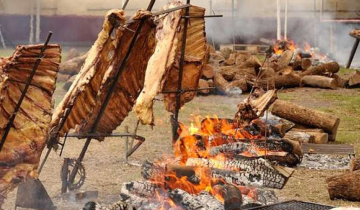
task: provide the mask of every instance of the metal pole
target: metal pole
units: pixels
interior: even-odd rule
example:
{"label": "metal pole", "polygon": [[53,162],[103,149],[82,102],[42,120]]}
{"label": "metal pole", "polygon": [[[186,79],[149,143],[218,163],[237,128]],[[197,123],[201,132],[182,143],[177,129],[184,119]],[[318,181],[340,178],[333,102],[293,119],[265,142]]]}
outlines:
{"label": "metal pole", "polygon": [[6,127],[0,144],[0,154],[3,147],[7,137],[14,122],[16,116],[24,99],[29,88],[32,80],[35,75],[37,69],[44,55],[44,53],[49,42],[51,38],[52,34],[52,32],[49,32],[48,36],[44,45],[42,48],[38,58],[35,63],[32,71],[27,81],[21,96],[9,120],[9,122]]}
{"label": "metal pole", "polygon": [[233,43],[233,50],[235,50],[235,43],[236,45],[235,38],[235,22],[234,24],[235,20],[235,16],[234,9],[235,5],[234,0],[232,0],[232,27]]}
{"label": "metal pole", "polygon": [[122,6],[122,9],[125,10],[129,2],[129,0],[125,0],[125,1]]}
{"label": "metal pole", "polygon": [[285,0],[285,13],[284,28],[284,39],[287,40],[288,23],[288,0]]}
{"label": "metal pole", "polygon": [[277,0],[277,40],[281,40],[281,12],[280,14],[281,10],[281,7],[280,0]]}
{"label": "metal pole", "polygon": [[30,0],[30,28],[29,43],[32,44],[34,43],[34,0]]}
{"label": "metal pole", "polygon": [[[178,122],[180,106],[181,106],[181,99],[182,91],[181,93],[182,87],[183,72],[184,66],[184,62],[186,50],[187,35],[187,31],[189,22],[189,18],[185,18],[184,21],[184,26],[182,39],[181,54],[179,68],[178,79],[178,83],[176,99],[175,115],[174,118],[175,122],[173,125],[173,143],[175,143],[177,139]],[[190,10],[191,9],[187,8],[185,10],[185,16],[189,16]],[[190,4],[190,0],[187,0],[187,4]]]}
{"label": "metal pole", "polygon": [[349,60],[346,67],[347,69],[351,67],[351,64],[355,55],[356,52],[359,45],[360,39],[356,39],[354,44],[350,55]]}
{"label": "metal pole", "polygon": [[36,5],[36,42],[39,43],[40,41],[40,37],[41,29],[40,24],[41,22],[40,20],[41,16],[40,18],[41,8],[41,0],[37,0]]}
{"label": "metal pole", "polygon": [[[129,46],[129,47],[118,71],[106,95],[106,97],[97,117],[91,130],[90,133],[95,133],[102,117],[108,104],[115,89],[117,84],[117,82],[126,66],[126,65],[136,41],[139,34],[146,19],[142,19],[140,22],[139,26],[138,26]],[[83,159],[92,139],[90,136],[89,138],[87,138],[86,142],[77,160],[78,162],[82,162]],[[74,180],[78,170],[78,165],[76,164],[73,169],[71,173],[69,178],[69,182],[72,183]],[[149,11],[151,11],[154,5],[156,0],[151,0],[151,1],[147,9]]]}

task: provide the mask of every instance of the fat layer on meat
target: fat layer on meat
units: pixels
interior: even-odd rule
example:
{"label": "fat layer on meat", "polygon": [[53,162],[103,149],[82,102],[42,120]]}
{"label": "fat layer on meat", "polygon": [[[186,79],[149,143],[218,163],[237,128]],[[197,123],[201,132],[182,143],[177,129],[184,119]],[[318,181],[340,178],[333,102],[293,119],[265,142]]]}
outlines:
{"label": "fat layer on meat", "polygon": [[[18,112],[0,155],[0,207],[8,192],[17,186],[18,183],[29,177],[37,178],[36,172],[40,159],[41,154],[46,144],[48,137],[49,126],[51,119],[53,108],[52,98],[56,85],[56,80],[61,58],[61,50],[59,45],[49,45],[46,49],[44,55]],[[7,58],[2,58],[0,63],[0,138],[3,136],[10,117],[13,113],[22,93],[43,45],[32,45],[28,46],[19,46],[11,57]]]}
{"label": "fat layer on meat", "polygon": [[[112,10],[107,15],[104,22],[103,29],[100,33],[97,40],[91,49],[88,57],[82,69],[62,102],[57,108],[52,120],[52,138],[57,139],[73,129],[80,134],[86,134],[91,131],[115,76],[118,72],[134,35],[133,31],[139,27],[141,21],[144,19],[144,23],[130,55],[124,70],[121,74],[114,91],[95,132],[103,134],[109,134],[119,126],[131,110],[134,103],[143,86],[146,66],[147,62],[154,50],[154,34],[155,28],[151,19],[149,12],[140,10],[125,25],[124,11]],[[110,33],[114,27],[110,18],[116,16],[122,26],[117,29],[115,37],[110,37]],[[68,109],[71,109],[69,116],[64,115]]]}
{"label": "fat layer on meat", "polygon": [[[134,110],[143,124],[153,124],[154,119],[153,112],[153,105],[154,99],[162,90],[171,91],[177,90],[178,73],[181,50],[184,20],[182,20],[185,10],[178,10],[159,17],[156,35],[156,47],[155,52],[150,59],[146,71],[145,82],[144,87],[135,105]],[[204,18],[196,18],[190,20],[188,29],[184,69],[183,74],[182,89],[196,89],[200,78],[205,57],[206,51],[205,26]],[[176,94],[164,94],[165,107],[169,111],[174,112],[175,108],[175,98]],[[204,16],[205,10],[206,9],[194,6],[190,6],[190,16]],[[181,106],[192,99],[196,94],[195,92],[182,94],[181,101]],[[173,1],[163,8],[165,10],[182,5],[181,1]]]}

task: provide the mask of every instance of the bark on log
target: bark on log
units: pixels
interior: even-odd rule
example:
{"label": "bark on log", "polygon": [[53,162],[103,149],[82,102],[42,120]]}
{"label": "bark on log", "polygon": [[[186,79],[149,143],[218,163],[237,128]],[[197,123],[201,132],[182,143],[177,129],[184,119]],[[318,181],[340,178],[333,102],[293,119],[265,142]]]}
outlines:
{"label": "bark on log", "polygon": [[207,192],[204,191],[199,194],[200,195],[194,196],[185,191],[181,189],[176,189],[169,192],[169,196],[175,204],[179,205],[180,206],[186,210],[207,210],[211,209],[218,210],[224,210],[224,206],[217,200]]}
{"label": "bark on log", "polygon": [[242,78],[244,79],[233,80],[235,81],[230,82],[226,88],[229,89],[235,88],[236,87],[240,88],[243,92],[247,92],[248,90],[248,86],[246,80],[247,79]]}
{"label": "bark on log", "polygon": [[343,88],[345,88],[349,82],[349,79],[345,79],[336,74],[333,74],[331,77],[335,79],[336,79],[338,86],[338,87]]}
{"label": "bark on log", "polygon": [[214,66],[210,65],[211,64],[207,64],[205,65],[204,65],[202,73],[202,77],[206,79],[212,79],[215,75],[215,73]]}
{"label": "bark on log", "polygon": [[261,63],[257,57],[252,55],[253,56],[251,56],[242,63],[239,63],[239,67],[242,68],[257,68],[261,67],[262,64]]}
{"label": "bark on log", "polygon": [[338,85],[337,81],[336,79],[323,76],[313,75],[310,75],[302,77],[302,84],[313,87],[326,88],[333,89],[333,90],[337,89]]}
{"label": "bark on log", "polygon": [[57,77],[57,82],[64,82],[68,81],[71,76],[66,74],[58,74]]}
{"label": "bark on log", "polygon": [[292,66],[294,70],[306,70],[312,66],[312,60],[308,58],[303,58],[301,59],[297,59],[290,65]]}
{"label": "bark on log", "polygon": [[290,130],[292,131],[287,132],[284,137],[285,138],[295,141],[297,141],[301,143],[310,143],[314,142],[315,137],[312,135],[308,133],[302,132],[294,131]]}
{"label": "bark on log", "polygon": [[350,171],[356,171],[360,169],[360,159],[358,158],[353,157],[350,162]]}
{"label": "bark on log", "polygon": [[273,105],[272,114],[286,119],[294,122],[313,127],[322,129],[333,136],[331,138],[329,135],[329,141],[334,141],[336,136],[337,131],[340,121],[340,119],[332,115],[318,111],[313,110],[297,105],[293,103],[281,100],[276,100]]}
{"label": "bark on log", "polygon": [[350,76],[348,84],[349,87],[356,87],[360,85],[360,73],[359,71],[355,71],[351,73]]}
{"label": "bark on log", "polygon": [[307,133],[313,136],[314,136],[314,141],[308,143],[322,144],[326,144],[328,143],[329,135],[326,133],[321,129],[310,129],[302,128],[304,129],[297,128],[295,128],[290,131],[298,132],[302,132]]}
{"label": "bark on log", "polygon": [[331,177],[326,180],[328,186],[327,186],[329,194],[331,200],[338,199],[343,199],[351,201],[360,201],[360,171],[353,171],[355,172],[351,172]]}
{"label": "bark on log", "polygon": [[324,75],[326,73],[337,73],[340,69],[340,67],[338,63],[336,62],[331,62],[329,63],[328,63],[317,66],[312,67],[308,69],[302,73],[303,76],[310,75]]}
{"label": "bark on log", "polygon": [[123,201],[120,201],[113,204],[107,206],[103,206],[95,202],[90,202],[86,203],[84,207],[83,206],[83,210],[134,210],[134,208],[130,205],[127,203]]}

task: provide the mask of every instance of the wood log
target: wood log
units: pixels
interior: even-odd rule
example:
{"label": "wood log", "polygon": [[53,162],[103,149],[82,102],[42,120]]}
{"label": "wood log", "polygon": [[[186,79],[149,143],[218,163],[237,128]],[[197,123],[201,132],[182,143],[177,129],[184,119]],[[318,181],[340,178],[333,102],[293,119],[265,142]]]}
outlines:
{"label": "wood log", "polygon": [[333,90],[337,89],[338,85],[337,81],[336,79],[323,76],[313,75],[309,75],[307,76],[303,76],[301,80],[302,84],[313,87],[326,88],[333,89]]}
{"label": "wood log", "polygon": [[340,69],[340,67],[338,63],[336,62],[329,62],[331,63],[322,64],[318,66],[314,66],[310,68],[303,72],[302,71],[302,76],[311,75],[323,75],[327,73],[337,73]]}
{"label": "wood log", "polygon": [[271,134],[276,134],[280,136],[278,137],[282,137],[281,138],[285,136],[286,132],[286,125],[281,123],[277,123],[279,124],[271,125],[270,124]]}
{"label": "wood log", "polygon": [[64,82],[68,81],[71,76],[70,75],[62,74],[59,73],[57,76],[57,82]]}
{"label": "wood log", "polygon": [[212,79],[215,75],[215,73],[214,66],[210,65],[211,64],[207,64],[205,65],[204,65],[202,73],[202,78],[207,79]]}
{"label": "wood log", "polygon": [[297,105],[293,103],[281,100],[276,100],[273,105],[272,114],[286,119],[294,122],[313,127],[322,129],[333,136],[329,137],[329,141],[334,141],[336,136],[337,131],[340,121],[340,119],[330,114],[325,113],[318,111],[313,110]]}
{"label": "wood log", "polygon": [[[186,163],[186,165],[191,166],[196,166],[207,167],[212,168],[211,172],[215,178],[220,178],[226,180],[230,180],[236,185],[259,186],[265,187],[276,188],[280,189],[286,184],[287,177],[282,174],[277,170],[273,167],[269,161],[264,159],[245,158],[239,159],[231,159],[221,160],[198,158],[189,158]],[[221,170],[214,170],[219,169]]]}
{"label": "wood log", "polygon": [[86,210],[94,210],[98,209],[107,210],[134,210],[134,208],[130,205],[124,201],[119,201],[115,203],[110,205],[105,206],[101,205],[98,203],[94,202],[90,202],[86,203],[84,207],[81,209]]}
{"label": "wood log", "polygon": [[290,65],[292,66],[294,70],[306,70],[312,66],[312,60],[308,58],[303,58],[301,59],[297,59]]}
{"label": "wood log", "polygon": [[271,68],[267,67],[262,67],[261,69],[260,67],[259,75],[253,82],[252,80],[252,85],[255,87],[264,89],[265,90],[270,90],[275,88],[275,79],[274,81],[275,74],[275,70]]}
{"label": "wood log", "polygon": [[63,61],[67,61],[72,59],[76,57],[79,57],[80,55],[80,53],[76,50],[78,49],[72,48],[68,51],[68,52],[65,60]]}
{"label": "wood log", "polygon": [[239,63],[239,67],[242,68],[258,68],[262,66],[262,64],[257,57],[252,55],[253,56],[251,56],[243,62],[241,63]]}
{"label": "wood log", "polygon": [[360,73],[359,71],[355,71],[351,73],[349,79],[348,86],[351,87],[356,87],[360,86]]}
{"label": "wood log", "polygon": [[293,56],[293,51],[291,50],[285,50],[287,51],[283,52],[281,56],[278,60],[278,68],[274,70],[276,71],[280,71],[285,68],[289,66],[290,63]]}
{"label": "wood log", "polygon": [[349,79],[345,79],[341,77],[337,74],[333,74],[331,77],[335,79],[336,79],[338,86],[338,87],[343,88],[345,88],[349,82]]}
{"label": "wood log", "polygon": [[64,74],[73,75],[77,74],[80,70],[84,63],[86,59],[88,54],[87,53],[78,57],[73,58],[63,63],[61,63],[60,68],[60,72]]}
{"label": "wood log", "polygon": [[212,194],[219,195],[223,199],[224,207],[227,210],[241,210],[242,202],[242,193],[239,189],[239,188],[231,184],[218,184],[212,187]]}
{"label": "wood log", "polygon": [[[267,123],[271,125],[275,126],[279,124],[281,124],[285,125],[285,132],[286,132],[292,129],[296,124],[290,121],[279,117],[271,114],[272,113],[269,113],[267,119]],[[266,116],[264,116],[261,118],[263,122],[266,122]]]}
{"label": "wood log", "polygon": [[227,87],[229,84],[229,82],[221,75],[223,74],[217,73],[216,72],[214,79],[214,84],[217,89],[224,93],[226,92],[227,88]]}
{"label": "wood log", "polygon": [[[199,88],[209,88],[209,85],[207,81],[202,79],[200,79],[199,82]],[[210,93],[210,90],[209,89],[204,89],[206,90],[201,90],[198,92],[202,94],[206,94]]]}
{"label": "wood log", "polygon": [[302,132],[307,133],[313,136],[314,138],[313,142],[309,142],[309,143],[322,144],[326,144],[328,143],[329,135],[326,133],[321,129],[304,129],[294,128],[290,131],[298,132]]}
{"label": "wood log", "polygon": [[214,65],[219,65],[219,64],[224,62],[225,60],[225,58],[219,53],[210,53],[210,55],[209,64]]}
{"label": "wood log", "polygon": [[242,52],[238,53],[237,52],[236,61],[235,63],[237,63],[235,64],[239,66],[244,64],[246,61],[247,60],[252,56],[251,54],[246,52],[247,53],[240,53]]}
{"label": "wood log", "polygon": [[338,199],[343,199],[351,201],[360,201],[360,172],[359,170],[357,171],[351,172],[331,177],[326,179],[328,191],[331,200]]}
{"label": "wood log", "polygon": [[309,143],[314,142],[315,137],[312,135],[308,133],[303,132],[293,131],[291,130],[285,134],[284,138],[289,139],[295,141],[297,141],[301,143]]}
{"label": "wood log", "polygon": [[226,88],[227,90],[237,87],[241,89],[243,93],[244,92],[247,92],[248,90],[248,86],[245,78],[241,79],[235,80],[231,82],[230,82]]}
{"label": "wood log", "polygon": [[176,189],[169,192],[169,197],[171,198],[174,203],[180,206],[186,210],[206,210],[210,209],[219,210],[224,210],[224,206],[217,200],[207,192],[203,191],[198,196],[194,196],[185,191],[181,189]]}
{"label": "wood log", "polygon": [[299,87],[301,84],[301,77],[290,69],[289,72],[280,72],[274,77],[275,87],[279,89],[283,88],[294,87]]}
{"label": "wood log", "polygon": [[222,56],[226,59],[228,59],[230,56],[234,51],[229,48],[223,48],[225,49],[221,49],[220,52]]}
{"label": "wood log", "polygon": [[230,54],[229,58],[225,60],[226,61],[222,64],[226,66],[231,66],[235,64],[236,60],[236,53],[231,53],[233,54]]}
{"label": "wood log", "polygon": [[358,158],[353,157],[350,161],[350,171],[356,171],[360,169],[360,159]]}

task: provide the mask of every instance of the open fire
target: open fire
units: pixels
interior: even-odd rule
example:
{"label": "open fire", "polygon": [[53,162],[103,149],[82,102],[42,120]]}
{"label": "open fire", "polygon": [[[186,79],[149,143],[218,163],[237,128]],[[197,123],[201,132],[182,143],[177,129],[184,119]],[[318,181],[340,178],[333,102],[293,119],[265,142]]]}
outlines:
{"label": "open fire", "polygon": [[146,161],[142,166],[142,176],[146,181],[138,181],[122,184],[122,195],[123,201],[138,209],[242,209],[253,206],[266,205],[278,202],[274,191],[265,188],[282,189],[294,170],[287,166],[294,166],[300,163],[302,154],[298,144],[281,138],[276,129],[268,125],[266,118],[261,118],[267,109],[276,99],[276,91],[272,90],[267,92],[257,91],[238,106],[239,110],[233,119],[224,119],[216,117],[202,119],[197,116],[189,126],[180,123],[178,131],[179,138],[173,145],[175,158],[159,160],[154,162]]}

